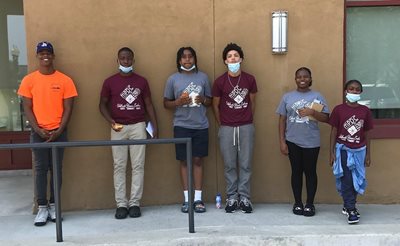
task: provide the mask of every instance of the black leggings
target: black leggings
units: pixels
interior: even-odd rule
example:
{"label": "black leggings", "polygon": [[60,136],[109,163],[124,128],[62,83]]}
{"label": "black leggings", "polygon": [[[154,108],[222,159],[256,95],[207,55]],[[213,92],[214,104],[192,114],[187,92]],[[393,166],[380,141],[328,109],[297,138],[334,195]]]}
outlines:
{"label": "black leggings", "polygon": [[302,202],[303,171],[306,177],[307,199],[306,204],[313,204],[317,188],[317,177],[316,168],[320,147],[314,148],[304,148],[300,147],[292,142],[286,141],[287,145],[288,145],[289,155],[292,171],[291,180],[291,184],[295,200],[295,203],[301,204]]}

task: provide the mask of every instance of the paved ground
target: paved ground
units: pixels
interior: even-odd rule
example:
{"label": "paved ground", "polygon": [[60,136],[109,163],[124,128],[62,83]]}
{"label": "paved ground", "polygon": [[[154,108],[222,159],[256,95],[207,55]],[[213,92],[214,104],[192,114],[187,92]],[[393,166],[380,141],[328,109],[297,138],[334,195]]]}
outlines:
{"label": "paved ground", "polygon": [[[168,245],[310,245],[314,246],[329,245],[391,245],[400,245],[400,205],[359,205],[359,209],[362,215],[359,225],[348,225],[345,216],[341,214],[341,205],[316,204],[317,215],[310,218],[291,214],[291,204],[254,204],[255,212],[251,214],[244,214],[240,212],[232,214],[226,214],[223,209],[217,209],[211,204],[207,204],[208,211],[203,214],[195,214],[195,233],[189,233],[188,224],[188,215],[180,212],[180,205],[159,206],[143,207],[143,217],[120,220],[114,219],[114,210],[83,211],[63,213],[63,243],[56,243],[56,230],[55,223],[49,222],[45,227],[37,227],[33,226],[34,215],[31,214],[31,198],[25,206],[27,210],[19,213],[0,213],[0,245]],[[2,187],[0,191],[1,211],[5,206]],[[8,178],[0,176],[0,188],[4,183],[11,182]],[[28,175],[27,180],[27,185],[32,180]]]}

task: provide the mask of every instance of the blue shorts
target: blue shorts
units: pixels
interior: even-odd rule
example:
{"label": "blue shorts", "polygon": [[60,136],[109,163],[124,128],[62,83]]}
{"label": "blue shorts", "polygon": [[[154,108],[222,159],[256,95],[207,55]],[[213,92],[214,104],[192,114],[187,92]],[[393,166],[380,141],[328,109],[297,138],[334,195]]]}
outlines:
{"label": "blue shorts", "polygon": [[[174,138],[192,138],[192,157],[203,157],[208,156],[208,143],[209,139],[208,132],[208,128],[204,129],[191,129],[175,126],[174,129]],[[186,144],[175,144],[176,152],[176,159],[182,161],[186,161]]]}

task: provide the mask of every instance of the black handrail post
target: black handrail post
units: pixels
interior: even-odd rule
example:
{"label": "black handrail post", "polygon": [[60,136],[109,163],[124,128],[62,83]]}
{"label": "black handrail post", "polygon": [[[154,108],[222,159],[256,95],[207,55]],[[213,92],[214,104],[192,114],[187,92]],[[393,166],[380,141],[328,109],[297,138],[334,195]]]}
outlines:
{"label": "black handrail post", "polygon": [[53,174],[54,194],[55,198],[56,218],[56,224],[57,242],[63,242],[62,227],[61,207],[60,190],[60,179],[59,174],[61,174],[61,169],[60,171],[61,166],[58,162],[58,153],[57,148],[56,146],[52,146],[52,154]]}
{"label": "black handrail post", "polygon": [[191,138],[190,138],[186,141],[187,165],[188,185],[188,191],[189,219],[189,233],[193,233],[195,232],[194,227],[194,217],[193,198],[193,183],[192,179],[193,175],[192,156],[192,145]]}

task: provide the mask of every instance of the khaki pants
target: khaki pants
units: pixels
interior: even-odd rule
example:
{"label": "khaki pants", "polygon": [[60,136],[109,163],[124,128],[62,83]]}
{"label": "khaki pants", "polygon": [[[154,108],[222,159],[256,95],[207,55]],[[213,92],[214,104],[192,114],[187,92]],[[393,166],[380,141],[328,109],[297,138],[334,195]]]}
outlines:
{"label": "khaki pants", "polygon": [[[122,145],[120,146],[112,146],[112,150],[114,165],[114,177],[115,199],[118,207],[123,207],[140,206],[140,201],[142,196],[144,175],[145,151],[145,145],[129,145],[131,146]],[[111,129],[111,140],[123,140],[146,139],[145,121],[136,124],[124,125],[123,129],[118,133]],[[129,151],[132,169],[132,177],[130,199],[128,200],[126,193],[126,170],[128,158],[128,153]]]}

